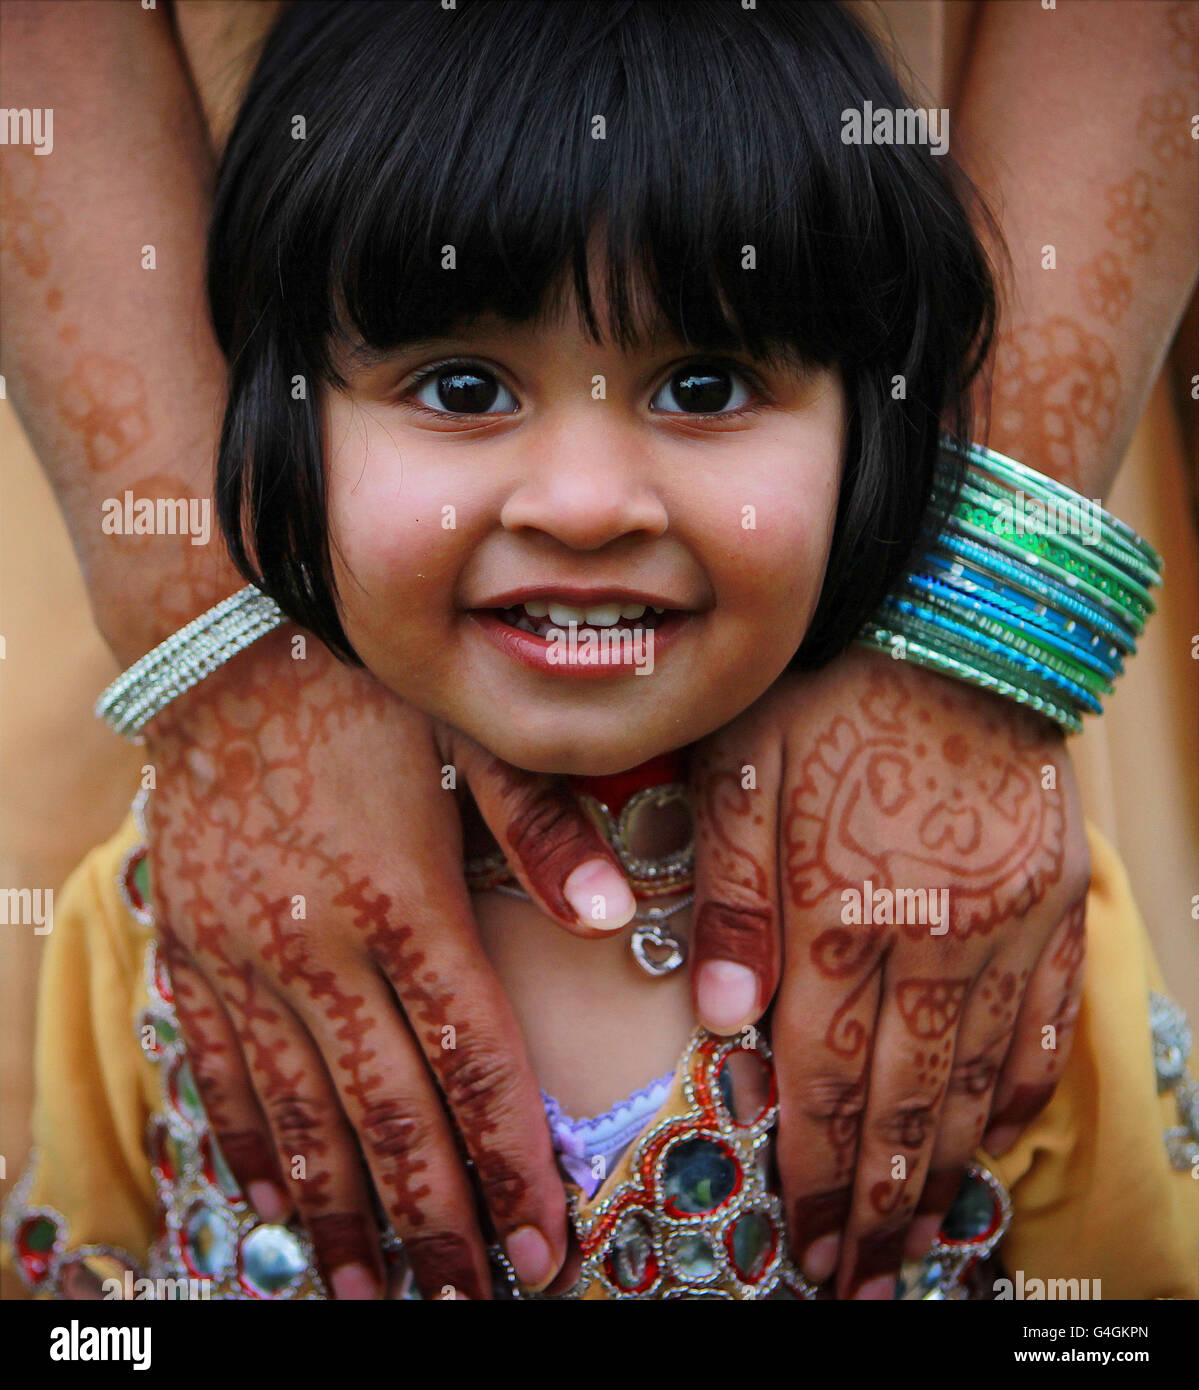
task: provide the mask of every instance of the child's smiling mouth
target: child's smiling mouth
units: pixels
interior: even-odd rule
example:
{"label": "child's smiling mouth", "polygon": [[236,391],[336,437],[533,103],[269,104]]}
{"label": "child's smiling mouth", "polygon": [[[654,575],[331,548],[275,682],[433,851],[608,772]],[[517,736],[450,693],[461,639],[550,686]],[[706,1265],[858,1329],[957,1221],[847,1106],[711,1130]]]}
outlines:
{"label": "child's smiling mouth", "polygon": [[690,625],[696,611],[661,595],[623,590],[546,586],[496,595],[468,612],[493,644],[523,665],[539,671],[590,677],[628,673],[634,666],[646,667],[646,650],[650,670],[658,653]]}

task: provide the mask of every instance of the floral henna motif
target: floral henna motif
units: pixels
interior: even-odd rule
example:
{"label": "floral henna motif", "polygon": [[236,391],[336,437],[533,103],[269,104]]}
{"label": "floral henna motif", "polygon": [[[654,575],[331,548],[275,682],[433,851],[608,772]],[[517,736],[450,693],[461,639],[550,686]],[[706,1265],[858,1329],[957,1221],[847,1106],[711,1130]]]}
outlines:
{"label": "floral henna motif", "polygon": [[899,1011],[910,1033],[921,1040],[930,1041],[944,1037],[958,1020],[966,994],[972,982],[971,978],[953,979],[918,978],[900,982],[897,988],[897,1000]]}
{"label": "floral henna motif", "polygon": [[1165,94],[1149,96],[1144,100],[1136,129],[1138,135],[1147,138],[1152,154],[1163,164],[1172,165],[1184,160],[1192,143],[1188,134],[1188,88],[1180,86]]}
{"label": "floral henna motif", "polygon": [[[871,671],[869,686],[856,711],[837,716],[802,764],[800,779],[788,797],[784,825],[785,876],[792,903],[805,912],[839,900],[840,891],[871,881],[876,889],[950,886],[950,935],[960,938],[990,933],[999,923],[1027,912],[1062,874],[1065,818],[1061,793],[1043,789],[1026,754],[1028,731],[1019,718],[989,727],[988,736],[972,742],[959,732],[939,740],[931,731],[941,709],[955,710],[963,697],[951,691],[913,690],[900,676],[881,665]],[[982,809],[990,809],[990,835],[984,845]],[[908,924],[901,928],[914,937],[927,933],[927,926]],[[825,957],[834,938],[826,938],[822,950]],[[814,955],[816,965],[827,973],[823,960]]]}
{"label": "floral henna motif", "polygon": [[14,256],[30,279],[42,279],[51,267],[47,238],[63,223],[63,214],[53,203],[39,196],[36,186],[37,159],[32,148],[9,145],[0,168],[0,201],[4,206],[3,232],[0,242],[0,254]]}
{"label": "floral henna motif", "polygon": [[1079,274],[1080,291],[1088,309],[1097,317],[1105,320],[1116,327],[1132,302],[1133,290],[1131,279],[1125,271],[1119,258],[1113,251],[1106,251],[1082,268]]}
{"label": "floral henna motif", "polygon": [[997,348],[995,375],[995,422],[1002,432],[1005,452],[1039,467],[1076,489],[1083,488],[1082,460],[1101,456],[1116,427],[1122,384],[1114,352],[1104,340],[1063,315],[1056,315],[1043,322],[1015,326]]}
{"label": "floral henna motif", "polygon": [[128,364],[98,353],[90,352],[81,355],[59,391],[59,408],[66,422],[82,436],[88,467],[97,472],[112,468],[144,445],[150,436],[149,412],[144,383],[139,373]]}
{"label": "floral henna motif", "polygon": [[1151,177],[1142,170],[1135,170],[1127,179],[1109,189],[1107,194],[1110,211],[1104,225],[1120,240],[1127,241],[1134,253],[1144,254],[1150,251],[1161,228],[1161,216],[1151,203]]}

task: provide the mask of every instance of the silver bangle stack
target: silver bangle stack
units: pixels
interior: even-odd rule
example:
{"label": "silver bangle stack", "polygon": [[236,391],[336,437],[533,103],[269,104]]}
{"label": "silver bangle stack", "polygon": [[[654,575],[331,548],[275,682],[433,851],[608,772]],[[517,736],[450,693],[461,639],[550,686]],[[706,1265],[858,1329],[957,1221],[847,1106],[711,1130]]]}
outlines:
{"label": "silver bangle stack", "polygon": [[251,584],[220,602],[177,631],[123,672],[100,696],[94,712],[120,734],[132,738],[167,705],[284,621],[286,616],[274,601]]}

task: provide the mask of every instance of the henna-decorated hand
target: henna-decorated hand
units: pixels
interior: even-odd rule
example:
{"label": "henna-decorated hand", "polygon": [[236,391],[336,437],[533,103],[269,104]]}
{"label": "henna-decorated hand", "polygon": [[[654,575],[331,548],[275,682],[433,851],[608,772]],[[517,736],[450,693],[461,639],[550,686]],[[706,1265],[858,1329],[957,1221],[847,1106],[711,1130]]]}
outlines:
{"label": "henna-decorated hand", "polygon": [[542,1287],[561,1267],[566,1251],[565,1193],[556,1169],[539,1092],[508,1002],[477,942],[463,869],[459,807],[442,769],[454,767],[525,886],[555,920],[588,936],[567,900],[589,906],[594,892],[608,895],[610,928],[631,917],[635,904],[613,853],[559,783],[509,770],[467,740],[410,709],[364,672],[340,665],[311,637],[301,660],[290,626],[264,639],[172,705],[146,729],[158,785],[147,806],[156,918],[193,1067],[214,1131],[234,1173],[263,1218],[278,1221],[296,1207],[312,1237],[318,1263],[335,1297],[378,1297],[383,1271],[367,1172],[427,1298],[452,1285],[461,1297],[490,1298],[490,1279],[468,1179],[444,1107],[447,1103],[465,1139],[493,1225],[525,1283]]}
{"label": "henna-decorated hand", "polygon": [[[693,773],[697,818],[697,888],[694,950],[697,1012],[715,1031],[730,1032],[756,1017],[778,989],[770,1025],[780,1088],[779,1165],[793,1250],[809,1277],[846,1297],[891,1297],[901,1259],[925,1255],[977,1145],[1001,1154],[1050,1098],[1068,1058],[1081,988],[1090,859],[1072,764],[1056,729],[1013,703],[877,653],[854,647],[818,674],[784,677],[745,714],[697,747]],[[948,890],[948,914],[940,922],[913,915],[905,890]],[[782,905],[782,986],[776,903]]]}

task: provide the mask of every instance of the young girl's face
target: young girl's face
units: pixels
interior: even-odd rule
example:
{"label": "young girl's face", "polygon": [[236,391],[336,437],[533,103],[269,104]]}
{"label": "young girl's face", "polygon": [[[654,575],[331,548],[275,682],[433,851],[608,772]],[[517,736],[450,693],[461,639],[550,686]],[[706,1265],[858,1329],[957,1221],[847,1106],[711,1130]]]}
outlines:
{"label": "young girl's face", "polygon": [[[341,363],[349,390],[326,392],[322,413],[334,568],[347,636],[367,666],[393,691],[424,712],[446,720],[513,765],[535,771],[595,775],[619,771],[705,736],[754,702],[783,670],[802,640],[817,603],[832,538],[844,438],[845,395],[837,372],[762,363],[745,354],[699,354],[667,336],[629,353],[613,345],[605,322],[602,347],[584,336],[572,301],[555,322],[516,325],[487,315],[445,340],[399,350],[385,359]],[[612,638],[613,618],[627,635]]]}

